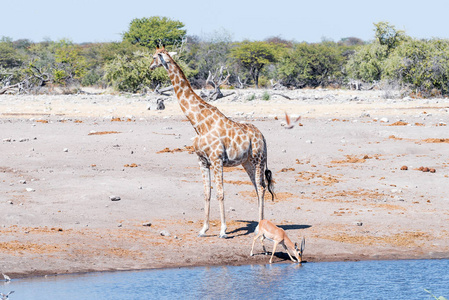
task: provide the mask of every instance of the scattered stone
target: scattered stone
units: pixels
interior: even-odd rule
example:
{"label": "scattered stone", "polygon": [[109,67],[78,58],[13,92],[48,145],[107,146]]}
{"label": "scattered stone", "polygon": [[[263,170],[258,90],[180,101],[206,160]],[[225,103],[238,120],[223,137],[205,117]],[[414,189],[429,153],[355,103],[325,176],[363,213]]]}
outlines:
{"label": "scattered stone", "polygon": [[429,171],[431,173],[435,173],[436,171],[434,168],[430,168]]}
{"label": "scattered stone", "polygon": [[311,140],[306,140],[305,142],[309,144],[312,144],[314,142]]}
{"label": "scattered stone", "polygon": [[363,224],[362,222],[356,222],[355,225],[360,226],[364,225]]}
{"label": "scattered stone", "polygon": [[19,183],[22,184],[26,184],[26,180],[20,180]]}
{"label": "scattered stone", "polygon": [[169,231],[164,230],[163,229],[160,233],[161,236],[167,236],[168,237],[172,235],[168,232]]}
{"label": "scattered stone", "polygon": [[404,166],[401,167],[400,170],[408,170],[408,167],[404,165]]}
{"label": "scattered stone", "polygon": [[68,152],[69,151],[68,148],[65,148],[64,147],[63,152]]}
{"label": "scattered stone", "polygon": [[6,138],[2,140],[4,141],[2,142],[12,142],[12,138]]}
{"label": "scattered stone", "polygon": [[146,222],[141,225],[143,226],[147,226],[149,227],[153,224],[151,222]]}
{"label": "scattered stone", "polygon": [[30,140],[27,138],[22,138],[18,141],[21,142],[26,142]]}
{"label": "scattered stone", "polygon": [[26,191],[29,192],[35,192],[35,189],[31,188],[26,188]]}
{"label": "scattered stone", "polygon": [[387,123],[389,122],[389,119],[385,117],[383,118],[382,119],[381,117],[380,122]]}
{"label": "scattered stone", "polygon": [[120,223],[116,226],[121,227],[122,227],[122,224]]}
{"label": "scattered stone", "polygon": [[363,112],[360,117],[370,117],[370,114],[366,112]]}
{"label": "scattered stone", "polygon": [[122,199],[118,196],[111,195],[110,197],[109,195],[110,200],[113,201],[119,201]]}

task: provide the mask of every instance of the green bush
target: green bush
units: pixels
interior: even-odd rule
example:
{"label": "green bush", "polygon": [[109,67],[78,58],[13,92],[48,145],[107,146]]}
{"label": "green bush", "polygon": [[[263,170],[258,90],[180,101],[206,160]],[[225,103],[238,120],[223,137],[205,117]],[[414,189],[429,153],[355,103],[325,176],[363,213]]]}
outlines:
{"label": "green bush", "polygon": [[340,47],[336,44],[331,42],[327,42],[319,44],[312,44],[302,43],[295,45],[292,49],[288,51],[281,57],[277,66],[277,72],[279,80],[282,84],[287,86],[302,87],[309,86],[313,87],[324,86],[342,80],[342,65],[345,59],[342,53],[346,47]]}
{"label": "green bush", "polygon": [[268,101],[269,99],[270,101],[270,94],[266,91],[265,91],[262,96],[262,100]]}
{"label": "green bush", "polygon": [[449,94],[449,41],[437,39],[429,40],[417,40],[413,39],[403,43],[395,49],[385,63],[385,78],[398,80],[402,83],[410,85],[416,92],[420,92],[428,94],[435,89],[444,94]]}
{"label": "green bush", "polygon": [[362,80],[366,82],[372,82],[381,79],[383,72],[383,65],[387,57],[388,51],[388,47],[375,42],[373,43],[361,46],[356,50],[355,54],[350,57],[346,65],[346,71],[349,78]]}

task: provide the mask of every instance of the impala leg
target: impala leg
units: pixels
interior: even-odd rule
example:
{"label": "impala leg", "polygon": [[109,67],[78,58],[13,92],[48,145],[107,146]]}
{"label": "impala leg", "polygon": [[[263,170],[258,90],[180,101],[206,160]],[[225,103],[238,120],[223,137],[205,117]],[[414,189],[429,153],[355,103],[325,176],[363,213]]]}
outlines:
{"label": "impala leg", "polygon": [[217,191],[216,190],[217,195],[217,199],[219,203],[220,211],[220,217],[221,223],[220,238],[227,238],[226,229],[227,229],[225,217],[224,199],[223,182],[223,165],[221,160],[214,164],[213,163],[213,167],[215,184]]}
{"label": "impala leg", "polygon": [[201,230],[200,231],[198,236],[203,237],[204,237],[206,232],[209,228],[210,209],[211,187],[210,166],[206,163],[208,162],[200,158],[199,162],[202,175],[204,191],[205,206],[204,207],[205,215],[205,219],[204,224]]}
{"label": "impala leg", "polygon": [[290,258],[293,262],[297,262],[296,261],[292,256],[289,251],[288,247],[286,247],[286,246],[283,242],[282,244],[283,248],[285,249],[288,254]]}
{"label": "impala leg", "polygon": [[267,255],[268,255],[268,253],[265,247],[264,242],[265,237],[263,234],[260,238],[262,245],[264,254]]}
{"label": "impala leg", "polygon": [[250,255],[251,256],[255,255],[253,253],[254,246],[257,239],[261,236],[262,236],[260,233],[256,235],[253,240],[252,247]]}
{"label": "impala leg", "polygon": [[274,243],[272,254],[269,262],[271,265],[273,257],[275,253],[277,245],[278,245],[278,242],[274,242]]}

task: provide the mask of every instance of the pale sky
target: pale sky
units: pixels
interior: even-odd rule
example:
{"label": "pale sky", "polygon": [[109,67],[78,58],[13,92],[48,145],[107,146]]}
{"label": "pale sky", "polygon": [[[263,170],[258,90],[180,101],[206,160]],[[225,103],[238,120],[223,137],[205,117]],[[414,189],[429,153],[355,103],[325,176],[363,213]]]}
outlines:
{"label": "pale sky", "polygon": [[0,37],[5,36],[14,39],[29,39],[35,43],[46,39],[57,40],[64,38],[69,39],[76,43],[121,41],[121,34],[128,30],[130,22],[135,18],[162,16],[183,22],[188,35],[208,36],[223,30],[231,35],[233,41],[250,40],[263,40],[269,37],[277,36],[298,42],[319,42],[324,38],[336,41],[346,37],[358,37],[365,41],[373,40],[373,23],[387,21],[398,29],[405,30],[406,34],[415,38],[449,38],[449,0],[406,0],[408,1],[379,0],[374,1],[352,0],[289,0],[283,1],[269,0],[158,0],[130,0],[124,1],[108,0],[0,0]]}

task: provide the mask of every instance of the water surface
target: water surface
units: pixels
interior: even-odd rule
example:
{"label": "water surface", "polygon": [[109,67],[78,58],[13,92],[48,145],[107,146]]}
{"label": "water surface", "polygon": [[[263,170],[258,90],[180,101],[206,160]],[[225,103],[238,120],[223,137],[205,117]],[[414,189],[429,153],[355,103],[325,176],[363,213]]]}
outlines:
{"label": "water surface", "polygon": [[0,291],[4,293],[14,290],[9,299],[149,299],[356,299],[434,299],[424,289],[430,290],[434,295],[449,298],[449,260],[403,260],[399,261],[326,262],[320,263],[305,263],[301,265],[287,263],[268,265],[205,267],[123,272],[103,272],[75,275],[67,275],[29,278],[12,281],[8,284],[0,285]]}

